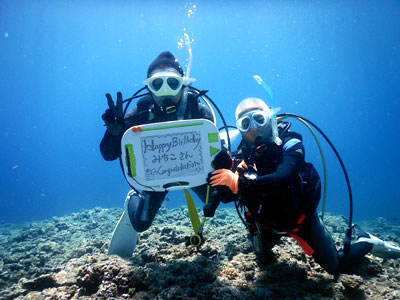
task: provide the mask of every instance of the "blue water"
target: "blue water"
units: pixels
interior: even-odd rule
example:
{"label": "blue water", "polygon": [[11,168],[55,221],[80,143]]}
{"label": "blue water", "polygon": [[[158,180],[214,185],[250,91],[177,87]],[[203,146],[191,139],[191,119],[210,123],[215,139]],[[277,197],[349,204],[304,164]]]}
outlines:
{"label": "blue water", "polygon": [[[187,49],[177,46],[185,31],[192,39],[193,60],[192,77],[197,77],[196,88],[210,90],[209,95],[219,106],[230,124],[234,123],[234,110],[239,101],[248,96],[266,97],[265,91],[252,79],[254,74],[259,74],[271,88],[282,111],[300,114],[316,123],[327,134],[338,150],[348,170],[353,190],[355,220],[375,218],[381,216],[391,219],[399,217],[400,207],[397,188],[400,177],[399,141],[400,105],[400,2],[393,1],[169,1],[168,5],[161,1],[21,1],[1,0],[0,5],[0,107],[1,123],[0,146],[0,220],[10,222],[39,220],[96,206],[121,207],[129,187],[122,175],[118,161],[105,162],[100,155],[99,144],[105,129],[100,116],[107,107],[105,93],[121,91],[126,98],[141,87],[149,64],[161,52],[169,49],[186,66]],[[339,165],[328,145],[323,142],[328,168],[327,211],[340,214],[348,214],[348,197],[344,179]],[[312,137],[301,124],[294,122],[293,129],[303,133],[308,158],[322,172],[319,154]],[[184,205],[183,194],[171,194],[168,206]]]}

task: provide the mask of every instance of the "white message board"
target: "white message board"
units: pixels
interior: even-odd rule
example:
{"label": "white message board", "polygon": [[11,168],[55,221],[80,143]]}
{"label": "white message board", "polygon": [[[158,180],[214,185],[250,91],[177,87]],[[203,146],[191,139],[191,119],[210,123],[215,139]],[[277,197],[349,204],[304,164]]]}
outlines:
{"label": "white message board", "polygon": [[207,174],[213,170],[211,163],[215,156],[222,149],[217,127],[210,121],[202,119],[185,120],[142,125],[133,127],[127,130],[121,140],[122,154],[122,164],[126,178],[131,186],[139,190],[160,191],[188,188],[206,183]]}

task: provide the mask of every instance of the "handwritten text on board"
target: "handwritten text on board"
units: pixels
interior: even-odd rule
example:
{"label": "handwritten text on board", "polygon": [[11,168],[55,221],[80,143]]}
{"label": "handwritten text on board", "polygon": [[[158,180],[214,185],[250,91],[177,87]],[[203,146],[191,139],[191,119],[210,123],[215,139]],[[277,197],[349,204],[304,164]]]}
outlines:
{"label": "handwritten text on board", "polygon": [[201,135],[199,131],[192,131],[183,133],[149,136],[141,138],[141,148],[145,173],[145,179],[149,181],[157,179],[174,178],[196,174],[200,174],[204,172],[204,167],[201,143]]}

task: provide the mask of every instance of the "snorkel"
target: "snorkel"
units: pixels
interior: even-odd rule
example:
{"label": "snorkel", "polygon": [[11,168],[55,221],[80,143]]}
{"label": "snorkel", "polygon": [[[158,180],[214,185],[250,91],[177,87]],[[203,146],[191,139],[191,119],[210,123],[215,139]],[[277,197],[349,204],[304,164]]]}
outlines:
{"label": "snorkel", "polygon": [[277,122],[276,115],[279,112],[280,108],[275,108],[272,90],[266,85],[262,78],[258,75],[253,76],[257,83],[261,85],[265,90],[267,93],[269,100],[269,101],[271,108],[271,120],[272,138],[272,142],[274,142],[278,146],[282,144],[282,140],[279,137],[277,126]]}
{"label": "snorkel", "polygon": [[186,110],[187,100],[189,89],[189,87],[190,83],[194,82],[194,79],[190,79],[190,74],[192,66],[192,52],[191,45],[189,37],[187,33],[184,33],[185,44],[187,48],[188,52],[188,65],[184,79],[185,85],[184,89],[183,90],[183,94],[180,105],[178,109],[177,116],[178,120],[182,120],[184,116],[184,114]]}

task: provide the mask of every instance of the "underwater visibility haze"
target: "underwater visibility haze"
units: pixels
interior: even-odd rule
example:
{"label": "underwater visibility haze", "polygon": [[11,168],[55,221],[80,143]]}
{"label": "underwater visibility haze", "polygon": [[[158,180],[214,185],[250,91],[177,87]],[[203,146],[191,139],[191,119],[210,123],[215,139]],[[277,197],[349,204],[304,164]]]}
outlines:
{"label": "underwater visibility haze", "polygon": [[[400,3],[396,1],[201,1],[197,2],[171,1],[167,4],[161,1],[20,1],[2,0],[0,4],[0,113],[2,117],[0,137],[0,222],[21,222],[45,219],[93,207],[122,207],[124,199],[130,188],[122,174],[118,161],[106,162],[100,155],[99,144],[105,130],[101,116],[107,107],[106,92],[115,96],[119,90],[126,99],[141,87],[149,65],[158,54],[167,50],[172,52],[186,70],[188,54],[182,43],[183,34],[187,32],[192,41],[193,61],[191,76],[198,80],[192,85],[199,89],[209,90],[208,94],[220,108],[228,123],[233,125],[236,105],[245,97],[252,96],[267,99],[265,91],[253,79],[254,74],[259,74],[273,91],[276,105],[284,112],[301,115],[317,124],[331,140],[339,152],[347,168],[353,191],[355,220],[384,217],[397,223],[400,216],[399,185],[400,167],[398,131],[400,122]],[[329,147],[321,138],[328,168],[327,211],[348,216],[348,196],[344,177],[339,164]],[[322,176],[321,159],[313,138],[301,123],[294,121],[292,129],[303,134],[307,160],[313,162]],[[169,194],[168,208],[185,205],[182,191]]]}

